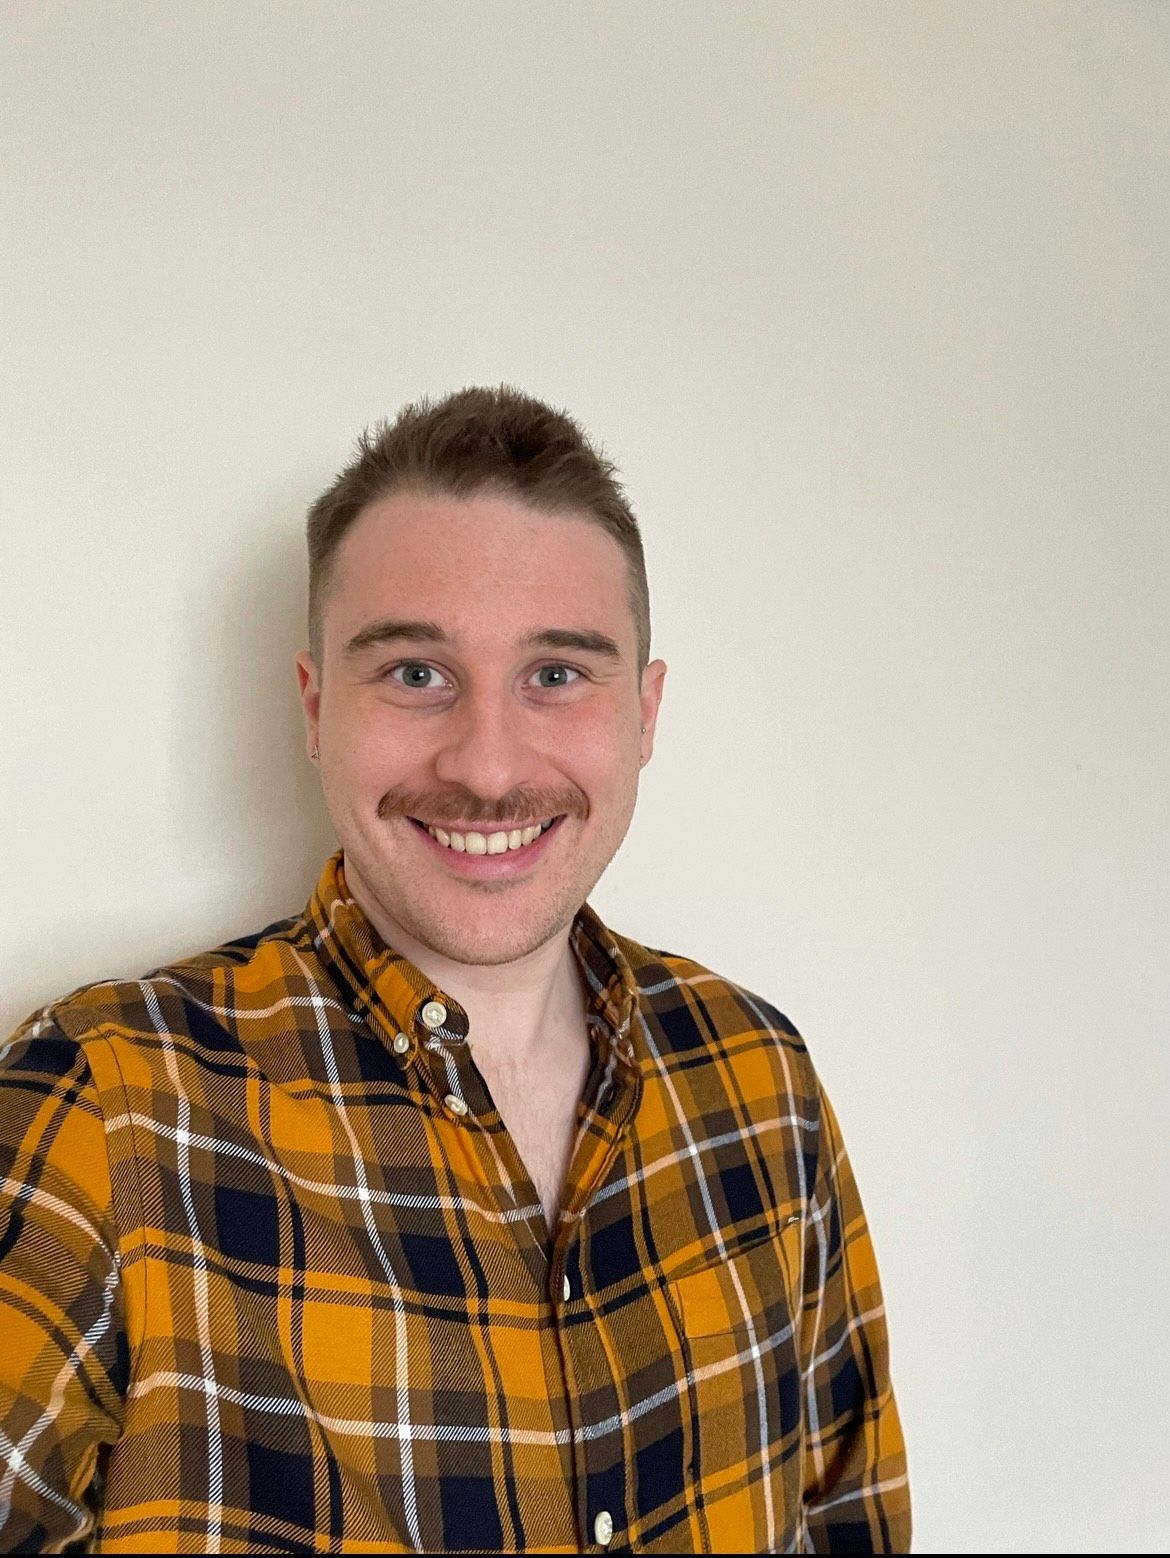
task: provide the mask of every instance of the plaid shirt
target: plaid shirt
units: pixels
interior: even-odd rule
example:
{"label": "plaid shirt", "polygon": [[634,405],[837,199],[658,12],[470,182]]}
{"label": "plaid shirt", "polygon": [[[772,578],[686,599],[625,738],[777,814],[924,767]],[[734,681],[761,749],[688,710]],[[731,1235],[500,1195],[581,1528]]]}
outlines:
{"label": "plaid shirt", "polygon": [[695,963],[613,935],[585,905],[570,935],[588,989],[592,1058],[560,1221],[550,1242],[539,1200],[469,1053],[467,1013],[377,937],[348,893],[335,855],[303,915],[138,980],[89,986],[27,1021],[0,1061],[0,1542],[5,1551],[59,1551],[76,1542],[96,1551],[907,1551],[911,1531],[903,1440],[888,1374],[886,1329],[873,1249],[837,1124],[800,1038],[778,1010]]}

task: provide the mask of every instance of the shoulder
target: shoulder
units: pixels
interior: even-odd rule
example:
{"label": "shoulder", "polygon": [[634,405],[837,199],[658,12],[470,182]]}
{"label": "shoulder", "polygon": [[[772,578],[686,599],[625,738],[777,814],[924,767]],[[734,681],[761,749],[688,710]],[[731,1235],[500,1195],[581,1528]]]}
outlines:
{"label": "shoulder", "polygon": [[811,1088],[814,1078],[805,1040],[789,1017],[774,1002],[685,955],[648,947],[627,937],[613,935],[634,974],[643,1013],[672,1055],[693,1055],[702,1050],[721,1058],[763,1053],[772,1055],[782,1068],[794,1069]]}
{"label": "shoulder", "polygon": [[684,1007],[705,1017],[717,1033],[742,1031],[746,1027],[785,1041],[791,1048],[804,1050],[804,1041],[793,1022],[771,1001],[701,963],[681,954],[650,948],[630,938],[610,932],[634,974],[644,1004],[661,1017]]}
{"label": "shoulder", "polygon": [[290,985],[316,963],[310,927],[303,915],[275,922],[260,931],[154,969],[136,978],[117,977],[85,984],[49,1004],[22,1024],[6,1045],[8,1053],[31,1042],[50,1048],[64,1064],[70,1050],[78,1048],[88,1053],[104,1041],[120,1042],[163,1035],[189,1037],[197,1046],[216,1051],[238,1047],[236,1037],[240,1020],[289,998]]}

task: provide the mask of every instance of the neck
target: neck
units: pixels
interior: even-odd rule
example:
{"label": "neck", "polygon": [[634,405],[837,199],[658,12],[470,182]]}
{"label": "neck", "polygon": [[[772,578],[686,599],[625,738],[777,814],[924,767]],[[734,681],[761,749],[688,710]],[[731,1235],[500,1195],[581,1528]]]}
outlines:
{"label": "neck", "polygon": [[469,1043],[478,1060],[508,1065],[541,1060],[554,1045],[559,1048],[566,1037],[584,1033],[585,988],[569,942],[571,926],[516,960],[501,964],[466,964],[450,959],[417,939],[377,906],[366,902],[365,890],[351,877],[348,884],[355,900],[388,947],[410,960],[424,975],[463,1006],[469,1017]]}

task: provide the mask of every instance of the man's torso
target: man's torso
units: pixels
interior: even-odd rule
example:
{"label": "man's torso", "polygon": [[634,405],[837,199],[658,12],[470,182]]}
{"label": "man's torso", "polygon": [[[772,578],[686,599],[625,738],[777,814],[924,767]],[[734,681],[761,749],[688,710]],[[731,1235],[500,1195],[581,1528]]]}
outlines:
{"label": "man's torso", "polygon": [[435,991],[411,985],[355,935],[343,902],[317,902],[317,912],[134,984],[101,986],[55,1008],[51,1042],[77,1040],[87,1074],[81,1111],[106,1149],[120,1298],[93,1350],[112,1357],[115,1328],[126,1352],[117,1443],[99,1457],[104,1476],[95,1550],[193,1550],[308,1550],[324,1541],[362,1550],[593,1550],[611,1524],[615,1546],[667,1551],[782,1549],[798,1543],[805,1410],[799,1344],[820,1108],[803,1044],[779,1014],[698,966],[611,937],[605,954],[587,938],[610,935],[592,918],[580,948],[593,997],[592,1045],[560,1216],[551,1240],[521,1151],[472,1063],[456,1009],[433,1024]]}

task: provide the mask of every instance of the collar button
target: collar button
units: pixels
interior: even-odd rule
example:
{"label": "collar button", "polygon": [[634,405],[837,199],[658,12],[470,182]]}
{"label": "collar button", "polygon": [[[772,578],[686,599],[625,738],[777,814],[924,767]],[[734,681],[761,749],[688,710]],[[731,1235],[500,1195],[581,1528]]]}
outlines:
{"label": "collar button", "polygon": [[446,1006],[442,1002],[435,1000],[427,1001],[422,1007],[420,1014],[422,1021],[427,1028],[433,1031],[441,1027],[446,1020],[448,1014]]}

